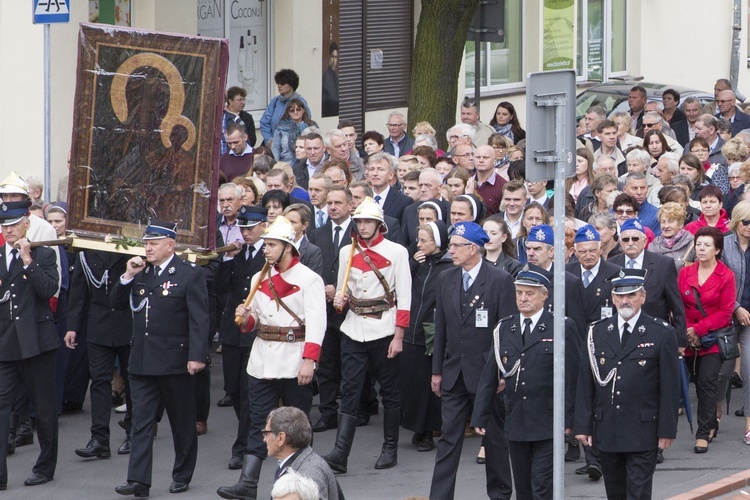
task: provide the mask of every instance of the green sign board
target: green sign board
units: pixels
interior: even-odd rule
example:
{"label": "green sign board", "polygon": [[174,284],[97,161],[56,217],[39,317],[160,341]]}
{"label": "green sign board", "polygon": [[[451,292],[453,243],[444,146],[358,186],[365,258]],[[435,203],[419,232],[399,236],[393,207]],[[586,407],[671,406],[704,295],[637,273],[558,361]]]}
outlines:
{"label": "green sign board", "polygon": [[575,65],[575,0],[544,0],[544,32],[543,71],[574,69]]}

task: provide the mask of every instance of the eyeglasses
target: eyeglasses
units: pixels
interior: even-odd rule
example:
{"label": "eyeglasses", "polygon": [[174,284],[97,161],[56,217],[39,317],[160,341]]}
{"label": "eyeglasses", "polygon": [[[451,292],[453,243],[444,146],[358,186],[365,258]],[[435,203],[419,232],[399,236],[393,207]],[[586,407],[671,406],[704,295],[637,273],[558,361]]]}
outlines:
{"label": "eyeglasses", "polygon": [[734,180],[738,180],[742,178],[739,176],[729,176],[729,180],[731,181]]}
{"label": "eyeglasses", "polygon": [[467,138],[470,136],[465,134],[463,135],[457,136],[459,135],[452,135],[447,138],[450,140],[457,140],[460,138]]}
{"label": "eyeglasses", "polygon": [[627,215],[629,216],[634,214],[635,212],[634,210],[630,209],[618,209],[613,211],[615,212],[613,213],[620,215]]}
{"label": "eyeglasses", "polygon": [[263,437],[264,437],[270,434],[273,434],[273,431],[271,430],[262,430],[260,431]]}
{"label": "eyeglasses", "polygon": [[246,101],[246,98],[242,97],[237,97],[232,99],[233,102],[242,102]]}
{"label": "eyeglasses", "polygon": [[750,225],[750,220],[742,220],[741,223],[742,221],[743,226],[747,226],[746,227]]}
{"label": "eyeglasses", "polygon": [[707,153],[710,151],[707,149],[692,149],[694,150],[690,150],[690,153],[696,154]]}
{"label": "eyeglasses", "polygon": [[389,123],[385,125],[389,128],[394,128],[401,127],[405,125],[404,123],[398,124],[391,124]]}
{"label": "eyeglasses", "polygon": [[473,243],[450,243],[448,246],[449,250],[453,250],[459,247],[464,247],[473,245]]}
{"label": "eyeglasses", "polygon": [[632,242],[636,243],[641,240],[641,237],[637,237],[633,236],[635,237],[624,237],[620,238],[622,242],[628,243],[632,241]]}
{"label": "eyeglasses", "polygon": [[295,112],[299,112],[304,111],[304,109],[297,107],[290,109],[289,110],[290,113]]}
{"label": "eyeglasses", "polygon": [[655,126],[659,124],[657,123],[646,123],[644,122],[643,124],[644,128],[650,128]]}
{"label": "eyeglasses", "polygon": [[473,157],[475,156],[474,153],[470,152],[469,153],[461,154],[462,155],[454,154],[453,157]]}
{"label": "eyeglasses", "polygon": [[729,103],[733,101],[733,99],[728,99],[730,100],[716,100],[716,103],[720,104]]}

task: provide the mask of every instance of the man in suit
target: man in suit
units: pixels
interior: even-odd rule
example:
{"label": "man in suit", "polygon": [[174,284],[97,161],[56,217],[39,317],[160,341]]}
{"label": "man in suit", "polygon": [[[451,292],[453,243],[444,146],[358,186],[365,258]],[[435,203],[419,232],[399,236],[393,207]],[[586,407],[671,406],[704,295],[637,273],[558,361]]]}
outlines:
{"label": "man in suit", "polygon": [[310,242],[306,235],[307,230],[310,226],[311,220],[311,212],[307,205],[298,203],[291,205],[285,209],[283,214],[287,219],[294,229],[297,237],[296,244],[299,251],[299,258],[301,263],[322,277],[323,273],[323,258],[321,249]]}
{"label": "man in suit", "polygon": [[624,269],[612,282],[612,300],[617,310],[617,314],[592,324],[588,331],[585,350],[588,354],[588,362],[580,365],[576,397],[574,430],[578,439],[585,445],[595,444],[600,453],[607,498],[650,499],[658,449],[668,449],[676,435],[680,380],[677,346],[673,329],[668,323],[645,313],[643,307],[647,294],[644,288],[646,271],[642,269]]}
{"label": "man in suit", "polygon": [[305,145],[306,159],[296,161],[292,167],[294,175],[298,185],[304,189],[307,189],[309,180],[320,168],[326,159],[324,141],[322,136],[317,133],[309,133],[304,137]]}
{"label": "man in suit", "polygon": [[401,352],[404,328],[408,327],[411,301],[411,277],[406,249],[402,246],[387,240],[382,236],[389,231],[383,220],[382,208],[369,197],[359,205],[352,218],[357,228],[351,246],[340,249],[338,279],[333,305],[336,310],[341,311],[348,306],[344,321],[341,325],[342,398],[335,447],[324,459],[335,472],[346,473],[348,460],[356,428],[358,407],[367,371],[371,371],[379,385],[384,409],[383,427],[384,441],[380,455],[375,464],[375,469],[387,469],[397,465],[397,453],[401,411],[398,381],[399,365],[395,357]]}
{"label": "man in suit", "polygon": [[[352,194],[352,202],[349,210],[353,214],[357,207],[368,197],[373,198],[373,191],[369,184],[365,181],[355,181],[348,187]],[[388,227],[388,233],[385,234],[386,239],[405,246],[405,239],[399,221],[393,217],[384,214],[384,221]]]}
{"label": "man in suit", "polygon": [[[554,315],[545,308],[551,276],[543,271],[521,270],[515,281],[516,303],[520,314],[503,318],[494,330],[494,348],[481,375],[471,422],[481,436],[485,434],[487,422],[495,394],[504,387],[507,412],[505,423],[517,498],[552,499],[553,453],[553,406],[548,403],[554,399],[554,327]],[[580,355],[580,334],[571,319],[565,318],[565,432],[572,435],[575,391]]]}
{"label": "man in suit", "polygon": [[646,314],[666,320],[674,327],[677,343],[682,348],[687,346],[685,315],[684,306],[678,289],[676,268],[671,258],[645,250],[646,242],[645,232],[641,223],[638,219],[629,219],[622,223],[619,240],[623,253],[612,258],[608,261],[626,269],[641,269],[647,271],[644,286],[646,294],[643,310]]}
{"label": "man in suit", "polygon": [[235,315],[240,321],[241,332],[257,331],[247,368],[249,376],[248,393],[250,412],[250,425],[241,476],[236,484],[218,489],[217,494],[223,498],[232,499],[256,498],[262,464],[267,455],[262,432],[268,416],[281,398],[287,405],[297,407],[308,416],[312,405],[313,392],[312,381],[325,331],[324,298],[324,285],[321,277],[299,262],[299,253],[295,244],[296,232],[284,216],[280,215],[263,233],[265,258],[268,263],[267,274],[253,276],[253,285],[260,283],[249,307],[242,303],[236,307]]}
{"label": "man in suit", "polygon": [[186,492],[193,475],[197,457],[195,382],[193,376],[204,368],[207,357],[208,299],[207,288],[203,270],[175,255],[176,223],[152,220],[146,229],[143,239],[146,252],[146,259],[136,256],[129,260],[122,275],[111,292],[110,298],[114,309],[130,308],[133,314],[133,328],[129,366],[133,418],[131,433],[131,451],[126,484],[116,487],[116,492],[122,495],[148,496],[151,483],[154,432],[153,427],[160,404],[166,409],[172,430],[175,456],[170,493]]}
{"label": "man in suit", "polygon": [[750,116],[739,110],[735,107],[736,103],[736,94],[731,90],[724,90],[719,93],[716,103],[718,110],[715,116],[721,118],[730,122],[732,126],[732,134],[733,138],[738,133],[743,130],[750,127]]}
{"label": "man in suit", "polygon": [[412,203],[410,198],[391,186],[391,182],[396,175],[398,164],[397,158],[384,152],[379,152],[368,158],[366,178],[372,188],[374,201],[380,205],[385,215],[401,221],[401,219],[405,208]]}
{"label": "man in suit", "polygon": [[225,389],[231,400],[238,420],[237,438],[232,446],[232,454],[228,467],[233,470],[241,469],[249,430],[249,405],[247,391],[247,377],[246,368],[254,338],[254,334],[242,334],[234,321],[236,307],[244,301],[250,291],[252,277],[261,270],[265,261],[261,236],[266,227],[267,209],[256,206],[242,206],[239,211],[237,225],[241,231],[244,243],[240,248],[225,253],[219,266],[215,280],[216,292],[226,296],[226,302],[220,320],[219,335],[222,351],[222,361]]}
{"label": "man in suit", "polygon": [[[617,274],[621,268],[614,264],[601,259],[601,237],[597,230],[591,225],[585,225],[576,232],[574,243],[574,251],[578,261],[566,264],[566,270],[580,280],[583,285],[582,298],[584,318],[584,328],[587,328],[590,323],[611,317],[613,313],[613,307],[611,301],[611,278]],[[594,446],[584,446],[586,463],[575,471],[580,475],[588,475],[590,479],[598,480],[601,476],[601,467],[598,452]],[[580,455],[579,442],[573,438],[568,440],[568,450],[566,454],[566,461],[576,461]],[[581,336],[585,335],[585,329],[579,332]]]}
{"label": "man in suit", "polygon": [[125,385],[126,412],[124,422],[126,430],[126,439],[118,450],[118,454],[128,454],[130,450],[130,432],[132,417],[131,392],[129,388],[128,365],[132,332],[132,316],[129,310],[113,310],[110,303],[109,292],[124,271],[128,259],[125,255],[87,249],[78,253],[71,281],[67,322],[68,330],[65,337],[66,348],[76,349],[78,332],[86,331],[89,371],[91,379],[91,438],[86,447],[75,450],[76,455],[85,458],[110,458],[110,423],[112,391],[111,385],[116,361],[119,361],[119,369]]}
{"label": "man in suit", "polygon": [[351,151],[348,141],[344,133],[341,130],[335,129],[325,135],[324,142],[328,154],[331,160],[341,160],[346,164],[352,177],[357,180],[361,180],[365,178],[365,165],[363,160]]}
{"label": "man in suit", "polygon": [[[456,477],[462,449],[466,419],[471,413],[482,370],[487,361],[492,343],[492,330],[501,318],[517,313],[516,302],[510,299],[514,289],[511,275],[484,262],[479,251],[489,239],[485,231],[474,222],[460,222],[455,224],[450,237],[449,251],[455,267],[439,274],[436,293],[435,330],[431,387],[434,393],[441,398],[442,432],[438,445],[429,498],[442,500],[454,498]],[[504,434],[504,409],[501,401],[491,405],[492,410],[487,426],[487,435],[485,440],[486,456],[487,492],[490,498],[510,499],[512,489],[507,443]]]}
{"label": "man in suit", "polygon": [[713,164],[726,164],[726,159],[722,153],[721,150],[725,142],[718,134],[717,122],[717,118],[709,114],[702,114],[697,120],[695,124],[695,133],[697,137],[701,137],[707,141],[709,146],[709,161]]}
{"label": "man in suit", "polygon": [[305,413],[295,407],[285,406],[273,410],[268,416],[265,428],[262,432],[269,456],[275,458],[280,462],[275,474],[275,481],[291,470],[312,479],[318,487],[320,500],[337,500],[339,496],[339,487],[333,473],[328,465],[310,446],[312,439],[312,432],[309,421]]}
{"label": "man in suit", "polygon": [[396,111],[389,113],[387,122],[388,136],[385,141],[384,148],[385,152],[398,158],[404,155],[414,147],[414,141],[406,135],[407,125],[406,117],[401,112]]}
{"label": "man in suit", "polygon": [[23,201],[4,202],[0,208],[0,223],[5,243],[0,252],[0,490],[7,489],[8,475],[6,457],[8,441],[10,413],[18,391],[24,389],[33,404],[36,414],[40,453],[31,475],[23,483],[28,486],[44,484],[52,480],[56,469],[58,440],[58,425],[55,390],[55,358],[59,343],[49,302],[58,290],[58,272],[55,252],[48,247],[38,247],[32,250],[26,236],[30,225],[28,213],[31,202]]}
{"label": "man in suit", "polygon": [[333,186],[332,179],[324,173],[320,172],[315,174],[309,179],[308,190],[313,207],[312,212],[312,222],[308,229],[310,231],[324,226],[329,219],[327,204],[328,193]]}
{"label": "man in suit", "polygon": [[352,194],[348,189],[334,185],[328,193],[328,208],[329,220],[323,227],[313,230],[309,235],[310,241],[321,249],[323,256],[323,279],[325,283],[325,294],[327,305],[327,324],[325,336],[321,349],[320,363],[317,375],[320,401],[319,408],[322,417],[313,425],[313,432],[320,432],[338,427],[338,409],[337,396],[341,382],[341,334],[340,327],[345,317],[336,311],[333,304],[338,278],[340,249],[351,243],[351,221],[349,208],[352,200]]}

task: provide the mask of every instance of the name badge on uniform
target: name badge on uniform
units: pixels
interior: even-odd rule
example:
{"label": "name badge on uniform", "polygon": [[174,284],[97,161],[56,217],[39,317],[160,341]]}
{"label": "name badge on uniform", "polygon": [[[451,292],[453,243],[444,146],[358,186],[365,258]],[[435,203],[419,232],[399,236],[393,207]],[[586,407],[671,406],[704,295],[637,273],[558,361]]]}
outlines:
{"label": "name badge on uniform", "polygon": [[475,327],[480,328],[488,328],[488,312],[483,305],[475,310]]}
{"label": "name badge on uniform", "polygon": [[604,319],[611,318],[613,315],[613,309],[612,307],[608,305],[608,300],[605,300],[605,305],[601,307],[601,312],[600,319]]}

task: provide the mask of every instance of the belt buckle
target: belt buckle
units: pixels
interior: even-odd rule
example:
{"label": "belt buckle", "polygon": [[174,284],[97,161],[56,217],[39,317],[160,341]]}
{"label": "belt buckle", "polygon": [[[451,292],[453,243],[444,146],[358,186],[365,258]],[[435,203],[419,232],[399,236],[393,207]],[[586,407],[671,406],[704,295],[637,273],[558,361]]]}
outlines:
{"label": "belt buckle", "polygon": [[290,329],[287,334],[286,337],[286,341],[292,343],[290,342],[295,342],[296,338],[296,337],[293,330],[291,329]]}

